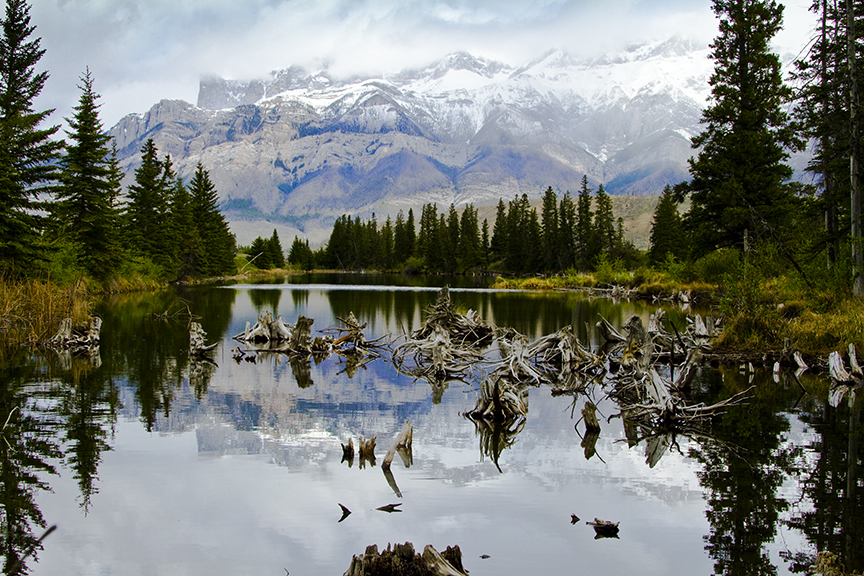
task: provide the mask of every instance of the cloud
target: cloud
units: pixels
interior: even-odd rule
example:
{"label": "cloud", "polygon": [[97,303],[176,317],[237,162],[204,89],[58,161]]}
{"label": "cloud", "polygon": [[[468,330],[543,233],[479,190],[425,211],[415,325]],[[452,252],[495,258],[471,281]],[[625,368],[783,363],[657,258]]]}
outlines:
{"label": "cloud", "polygon": [[[458,49],[520,65],[553,47],[562,47],[575,54],[593,54],[614,50],[630,43],[680,34],[707,43],[716,33],[716,22],[707,0],[537,0],[533,1],[481,0],[197,0],[40,0],[32,2],[31,17],[46,53],[41,63],[52,75],[37,105],[57,109],[55,123],[68,116],[80,93],[76,87],[86,66],[93,72],[96,90],[102,95],[102,120],[109,127],[127,113],[145,111],[161,98],[177,98],[196,102],[199,77],[209,75],[246,79],[263,76],[296,63],[311,68],[327,65],[332,74],[343,75],[365,72],[384,72],[425,65]],[[809,0],[787,1],[788,42],[801,44],[810,27],[801,25]]]}

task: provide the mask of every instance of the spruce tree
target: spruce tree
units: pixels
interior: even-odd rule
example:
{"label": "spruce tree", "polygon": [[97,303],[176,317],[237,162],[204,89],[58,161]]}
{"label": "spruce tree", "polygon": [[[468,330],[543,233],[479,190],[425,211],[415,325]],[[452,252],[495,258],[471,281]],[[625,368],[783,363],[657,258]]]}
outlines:
{"label": "spruce tree", "polygon": [[[234,238],[218,206],[218,194],[205,168],[198,162],[195,173],[189,184],[193,216],[201,249],[203,274],[210,276],[216,276],[231,272],[234,265]],[[284,256],[281,256],[281,244],[272,248],[271,263],[278,268],[284,266]],[[274,235],[277,245],[279,240],[274,228]]]}
{"label": "spruce tree", "polygon": [[164,249],[165,236],[170,234],[165,216],[168,212],[168,198],[169,192],[165,187],[165,178],[163,178],[163,168],[167,168],[166,172],[170,172],[170,162],[163,163],[158,158],[158,152],[152,139],[148,139],[142,147],[142,162],[135,172],[133,184],[129,186],[127,193],[126,222],[126,238],[131,247],[161,266],[169,266],[170,260]]}
{"label": "spruce tree", "polygon": [[660,197],[654,212],[650,237],[649,261],[653,266],[662,263],[671,255],[679,260],[685,258],[687,253],[686,238],[682,226],[682,220],[674,193],[671,187],[667,185]]}
{"label": "spruce tree", "polygon": [[598,187],[596,198],[596,209],[594,216],[593,245],[596,248],[592,251],[596,259],[602,254],[614,259],[614,253],[616,245],[616,238],[615,221],[611,197],[605,191],[602,184]]}
{"label": "spruce tree", "polygon": [[551,186],[544,193],[542,201],[542,234],[543,256],[543,266],[545,270],[550,271],[562,268],[559,260],[560,246],[560,238],[559,219],[557,197]]}
{"label": "spruce tree", "polygon": [[67,119],[70,129],[66,131],[69,141],[66,147],[66,154],[60,159],[60,184],[57,189],[57,197],[52,214],[56,231],[73,244],[76,258],[91,277],[102,279],[115,270],[120,258],[118,231],[118,213],[115,201],[119,194],[119,183],[116,178],[116,162],[110,137],[105,134],[98,116],[99,105],[95,101],[100,97],[93,91],[93,77],[88,68],[81,78],[81,95],[72,118]]}
{"label": "spruce tree", "polygon": [[746,230],[755,235],[780,238],[794,203],[792,189],[786,182],[793,172],[784,162],[788,157],[787,149],[798,149],[802,144],[793,131],[786,108],[791,96],[791,90],[783,83],[779,58],[769,50],[769,42],[781,27],[783,6],[774,0],[714,0],[713,9],[720,20],[719,35],[711,45],[716,68],[709,82],[712,88],[712,101],[703,112],[704,131],[693,140],[693,147],[699,150],[697,157],[690,160],[691,182],[681,185],[680,191],[690,194],[692,203],[685,219],[693,238],[693,248],[697,257],[721,247],[742,246]]}
{"label": "spruce tree", "polygon": [[561,200],[558,212],[559,222],[559,238],[560,246],[559,251],[562,269],[566,270],[575,266],[576,264],[575,228],[577,219],[576,214],[576,206],[574,203],[569,191],[567,191]]}
{"label": "spruce tree", "polygon": [[508,230],[507,225],[507,209],[505,204],[503,198],[499,198],[496,210],[496,217],[493,225],[492,236],[490,242],[490,259],[497,260],[504,258],[509,240],[507,234]]}
{"label": "spruce tree", "polygon": [[591,191],[588,185],[587,179],[587,175],[583,175],[582,184],[578,195],[576,212],[575,231],[575,248],[577,259],[576,263],[579,269],[583,271],[588,270],[592,267],[594,260],[593,247],[592,245],[594,236],[593,215],[591,207]]}
{"label": "spruce tree", "polygon": [[60,127],[39,128],[54,110],[33,111],[33,101],[41,92],[48,77],[48,72],[35,73],[35,68],[45,51],[40,46],[40,38],[30,38],[36,28],[30,24],[29,5],[23,0],[7,0],[0,41],[0,268],[17,275],[44,255],[39,246],[43,219],[38,211],[41,207],[39,195],[50,190],[58,177],[55,164],[64,143],[51,139]]}
{"label": "spruce tree", "polygon": [[175,250],[173,258],[175,263],[177,277],[183,279],[197,277],[203,274],[202,252],[193,214],[192,198],[187,188],[179,177],[175,181],[170,200],[171,228],[172,240]]}
{"label": "spruce tree", "polygon": [[481,264],[482,256],[482,250],[480,233],[478,221],[477,211],[472,204],[468,204],[463,211],[460,219],[459,234],[459,257],[461,261],[461,267],[467,270],[474,268]]}

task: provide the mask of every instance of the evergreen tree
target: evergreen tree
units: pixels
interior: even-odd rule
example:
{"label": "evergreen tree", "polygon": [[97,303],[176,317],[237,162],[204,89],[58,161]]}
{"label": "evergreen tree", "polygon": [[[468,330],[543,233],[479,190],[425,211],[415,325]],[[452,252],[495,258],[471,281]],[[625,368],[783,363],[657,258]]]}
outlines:
{"label": "evergreen tree", "polygon": [[399,263],[404,263],[410,256],[407,244],[408,244],[407,223],[406,225],[403,212],[401,209],[397,215],[393,232],[394,237],[393,256],[394,262]]}
{"label": "evergreen tree", "polygon": [[393,224],[389,215],[389,213],[381,230],[379,235],[380,237],[381,255],[383,268],[387,270],[392,269],[395,263],[394,240],[394,233]]}
{"label": "evergreen tree", "polygon": [[543,266],[545,270],[552,271],[557,269],[561,269],[561,263],[559,258],[560,246],[560,236],[559,219],[557,197],[551,186],[545,191],[542,201],[542,224]]}
{"label": "evergreen tree", "polygon": [[264,270],[273,268],[273,264],[271,260],[271,254],[269,248],[269,242],[258,235],[249,247],[250,258],[258,269]]}
{"label": "evergreen tree", "polygon": [[801,145],[792,128],[785,107],[792,93],[783,83],[779,58],[769,50],[769,43],[781,26],[783,6],[773,0],[714,0],[713,8],[720,20],[720,34],[711,45],[715,69],[710,81],[712,88],[712,102],[703,112],[704,131],[693,140],[693,147],[699,149],[698,156],[690,161],[691,182],[681,185],[680,191],[691,195],[692,204],[685,220],[692,234],[693,248],[697,257],[720,247],[741,246],[746,230],[778,238],[785,225],[794,201],[791,187],[785,183],[793,172],[784,162],[788,157],[787,149],[798,149]]}
{"label": "evergreen tree", "polygon": [[596,198],[596,210],[594,216],[594,227],[593,236],[595,249],[594,252],[595,258],[602,254],[614,259],[613,255],[616,245],[616,238],[615,221],[611,197],[605,191],[602,184],[598,188]]}
{"label": "evergreen tree", "polygon": [[507,236],[507,208],[502,198],[499,198],[496,211],[496,216],[493,226],[492,237],[490,243],[490,259],[497,260],[504,258],[509,240]]}
{"label": "evergreen tree", "polygon": [[156,263],[166,267],[170,265],[170,258],[164,249],[164,243],[169,232],[165,216],[168,211],[168,191],[165,187],[167,178],[163,177],[163,166],[166,174],[172,173],[169,157],[164,164],[158,158],[158,152],[152,139],[148,139],[142,148],[142,164],[135,170],[134,183],[128,189],[127,196],[126,237],[132,247],[136,249]]}
{"label": "evergreen tree", "polygon": [[446,231],[445,236],[443,239],[445,269],[449,271],[454,271],[457,267],[457,253],[460,246],[460,225],[459,216],[455,208],[455,205],[451,203],[448,210],[446,221],[442,221],[443,227]]}
{"label": "evergreen tree", "polygon": [[459,256],[462,268],[467,270],[475,268],[481,264],[482,256],[482,250],[480,232],[478,224],[478,220],[477,211],[472,204],[468,204],[463,211],[460,219],[459,232]]}
{"label": "evergreen tree", "polygon": [[575,228],[575,249],[577,257],[577,265],[580,270],[588,270],[592,267],[594,260],[594,255],[592,252],[592,245],[594,236],[593,215],[591,207],[591,191],[588,185],[587,176],[583,174],[582,184],[577,201]]}
{"label": "evergreen tree", "polygon": [[406,243],[405,252],[407,255],[406,260],[416,254],[416,234],[414,213],[412,208],[409,208],[406,224]]}
{"label": "evergreen tree", "polygon": [[485,269],[489,266],[490,260],[490,241],[489,228],[487,219],[483,220],[481,235],[481,243],[482,263]]}
{"label": "evergreen tree", "polygon": [[558,213],[559,221],[559,238],[560,246],[559,251],[561,262],[561,268],[565,270],[576,266],[576,247],[575,243],[576,231],[576,207],[568,190],[560,202]]}
{"label": "evergreen tree", "polygon": [[274,228],[273,233],[267,243],[267,249],[270,261],[274,268],[283,269],[285,266],[285,261],[283,248],[276,229]]}
{"label": "evergreen tree", "polygon": [[174,256],[177,277],[181,279],[199,277],[202,273],[202,257],[199,237],[193,215],[192,198],[182,180],[178,178],[175,182],[170,201],[170,209],[172,228],[172,240],[175,249]]}
{"label": "evergreen tree", "polygon": [[60,162],[60,185],[57,189],[57,200],[53,210],[54,224],[61,235],[73,244],[76,258],[90,276],[102,279],[115,270],[120,259],[118,231],[118,214],[115,201],[119,194],[118,183],[114,172],[116,159],[113,154],[113,147],[109,147],[110,137],[105,134],[98,114],[97,94],[93,91],[93,79],[88,68],[79,87],[82,92],[73,117],[67,120],[70,128],[67,132],[70,141]]}
{"label": "evergreen tree", "polygon": [[314,266],[314,255],[309,245],[308,239],[301,239],[295,236],[290,249],[288,259],[289,263],[298,267],[303,270],[311,270]]}
{"label": "evergreen tree", "polygon": [[674,193],[671,187],[667,184],[660,197],[654,212],[650,237],[649,261],[653,266],[664,262],[669,254],[680,260],[686,257],[687,244],[683,229],[682,220]]}
{"label": "evergreen tree", "polygon": [[43,220],[38,211],[40,194],[51,189],[57,177],[55,162],[64,144],[51,138],[60,127],[39,128],[54,110],[33,111],[33,101],[41,92],[48,77],[48,72],[35,73],[35,67],[44,54],[39,38],[30,39],[36,27],[30,24],[29,5],[23,0],[7,0],[0,41],[0,269],[19,275],[25,266],[32,264],[32,259],[42,257],[39,234],[43,226]]}
{"label": "evergreen tree", "polygon": [[527,217],[525,221],[526,230],[524,234],[525,244],[523,251],[524,264],[522,269],[530,273],[537,273],[543,270],[544,266],[544,260],[542,230],[536,208],[531,208],[527,213]]}
{"label": "evergreen tree", "polygon": [[[203,273],[209,276],[215,276],[229,273],[234,267],[235,240],[225,220],[218,207],[218,193],[202,163],[198,163],[193,177],[189,185],[192,203],[192,211],[201,248]],[[272,266],[284,267],[284,256],[274,228],[275,245],[270,258]]]}

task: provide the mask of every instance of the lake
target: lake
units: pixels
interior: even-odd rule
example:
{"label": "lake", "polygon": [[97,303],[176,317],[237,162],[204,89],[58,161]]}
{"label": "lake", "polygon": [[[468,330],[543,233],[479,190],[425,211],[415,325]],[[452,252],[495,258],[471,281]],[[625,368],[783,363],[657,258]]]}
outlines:
{"label": "lake", "polygon": [[[646,321],[659,304],[592,298],[583,293],[496,292],[486,289],[488,278],[301,275],[259,283],[179,287],[154,293],[113,296],[98,306],[103,323],[101,348],[94,358],[64,357],[48,351],[22,354],[3,366],[0,402],[3,532],[6,570],[32,547],[48,526],[57,526],[25,566],[34,575],[341,575],[368,545],[412,542],[416,549],[459,545],[471,576],[580,573],[633,574],[782,574],[806,572],[818,549],[837,553],[850,569],[864,570],[860,405],[829,407],[825,376],[733,367],[701,368],[692,385],[692,401],[709,404],[755,386],[750,402],[714,417],[707,434],[679,434],[653,467],[646,460],[646,445],[623,426],[617,405],[598,387],[593,392],[602,431],[592,451],[584,445],[583,395],[553,396],[548,385],[529,388],[527,417],[519,428],[488,431],[461,414],[473,408],[481,384],[477,378],[437,386],[397,373],[386,357],[358,366],[337,355],[322,360],[292,361],[282,354],[261,354],[255,362],[233,360],[234,337],[266,310],[293,324],[301,314],[314,319],[313,332],[338,327],[351,311],[365,327],[366,340],[418,329],[441,284],[450,284],[452,300],[459,310],[475,309],[488,323],[515,329],[533,339],[571,324],[581,340],[595,348],[602,344],[594,326],[601,315],[618,327],[634,314]],[[189,362],[189,314],[196,316],[213,343],[215,365]],[[379,464],[407,419],[414,425],[411,467],[396,458],[388,477]],[[343,460],[342,443],[377,436],[376,463]],[[588,520],[620,522],[617,537],[597,538]],[[667,306],[667,318],[683,328],[686,311]],[[342,521],[341,503],[352,512]]]}

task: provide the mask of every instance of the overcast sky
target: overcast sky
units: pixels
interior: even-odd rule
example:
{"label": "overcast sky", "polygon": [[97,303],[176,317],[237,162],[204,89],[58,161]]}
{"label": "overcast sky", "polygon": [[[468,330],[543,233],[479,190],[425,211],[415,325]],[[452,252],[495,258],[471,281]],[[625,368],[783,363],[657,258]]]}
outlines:
{"label": "overcast sky", "polygon": [[[164,97],[196,103],[200,76],[211,75],[241,79],[264,77],[271,71],[298,64],[314,69],[326,62],[332,74],[397,71],[407,66],[424,66],[451,52],[463,50],[518,66],[552,48],[563,47],[575,55],[615,50],[629,43],[667,38],[677,34],[707,43],[718,33],[710,0],[31,0],[31,21],[46,53],[38,69],[47,69],[51,76],[36,106],[57,109],[53,123],[61,123],[79,98],[78,79],[88,65],[95,79],[95,89],[102,97],[101,118],[107,129],[128,113],[143,112]],[[786,0],[786,29],[775,39],[779,51],[797,53],[806,43],[816,20],[807,10],[810,0]]]}

